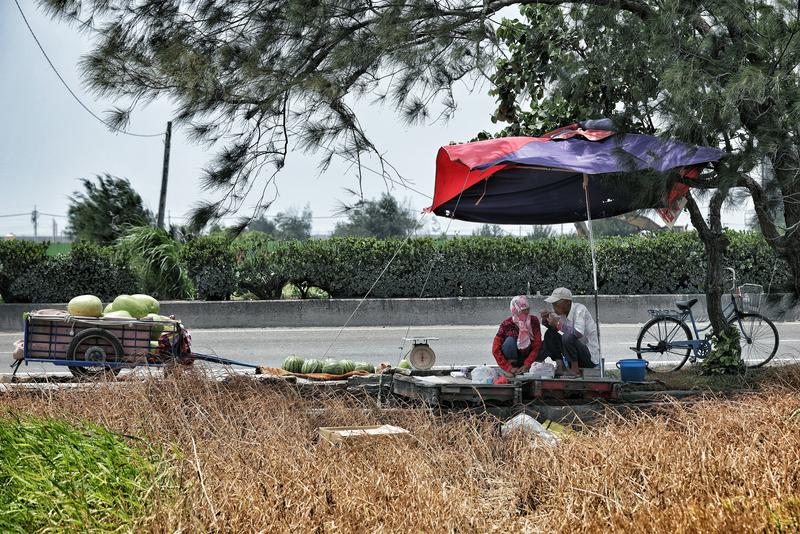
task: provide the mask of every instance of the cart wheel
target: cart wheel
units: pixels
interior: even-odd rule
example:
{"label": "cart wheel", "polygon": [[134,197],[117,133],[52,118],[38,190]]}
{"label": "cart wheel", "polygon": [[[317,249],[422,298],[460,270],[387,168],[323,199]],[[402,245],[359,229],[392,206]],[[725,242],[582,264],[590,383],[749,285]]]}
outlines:
{"label": "cart wheel", "polygon": [[[101,362],[113,362],[120,361],[124,355],[123,347],[117,338],[105,329],[99,328],[88,328],[74,336],[67,348],[67,357],[71,360]],[[104,366],[70,366],[69,369],[75,377],[84,378],[98,378],[104,376],[115,376],[120,372],[119,368]]]}

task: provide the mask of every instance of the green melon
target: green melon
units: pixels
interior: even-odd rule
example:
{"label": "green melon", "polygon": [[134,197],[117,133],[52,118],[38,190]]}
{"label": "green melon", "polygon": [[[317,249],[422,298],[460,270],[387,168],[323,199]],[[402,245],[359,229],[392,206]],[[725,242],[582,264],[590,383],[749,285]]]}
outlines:
{"label": "green melon", "polygon": [[399,363],[397,367],[403,369],[412,369],[412,367],[408,359],[402,359]]}
{"label": "green melon", "polygon": [[327,359],[322,362],[322,373],[330,374],[335,375],[339,375],[343,374],[342,364],[338,361],[333,359]]}
{"label": "green melon", "polygon": [[369,373],[375,373],[375,368],[373,364],[365,362],[354,362],[354,370],[361,371],[365,371]]}
{"label": "green melon", "polygon": [[140,299],[127,295],[119,295],[113,302],[113,311],[127,311],[132,317],[139,318],[145,317],[148,313],[148,307]]}
{"label": "green melon", "polygon": [[303,364],[301,370],[302,374],[317,373],[322,372],[322,362],[317,359],[307,359]]}
{"label": "green melon", "polygon": [[70,315],[81,317],[101,317],[103,306],[99,298],[93,295],[81,295],[73,298],[68,304],[67,308]]}
{"label": "green melon", "polygon": [[287,371],[294,373],[301,373],[303,369],[304,365],[304,360],[296,356],[290,356],[285,359],[283,363],[282,368]]}
{"label": "green melon", "polygon": [[149,295],[143,294],[135,294],[130,297],[135,299],[141,303],[147,310],[148,313],[155,314],[159,313],[160,308],[160,304],[156,299]]}
{"label": "green melon", "polygon": [[349,360],[342,360],[339,362],[342,368],[342,374],[346,374],[347,373],[355,370],[355,365],[353,361]]}
{"label": "green melon", "polygon": [[102,314],[106,314],[111,312],[114,311],[113,308],[113,303],[109,303],[104,309]]}

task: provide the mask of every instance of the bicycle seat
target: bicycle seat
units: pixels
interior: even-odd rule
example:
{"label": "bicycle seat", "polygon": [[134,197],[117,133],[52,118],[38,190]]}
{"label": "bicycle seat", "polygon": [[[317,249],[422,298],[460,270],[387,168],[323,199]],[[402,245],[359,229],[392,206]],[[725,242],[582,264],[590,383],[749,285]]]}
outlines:
{"label": "bicycle seat", "polygon": [[698,302],[698,301],[697,297],[693,299],[682,301],[676,301],[676,305],[680,310],[687,311],[692,307]]}

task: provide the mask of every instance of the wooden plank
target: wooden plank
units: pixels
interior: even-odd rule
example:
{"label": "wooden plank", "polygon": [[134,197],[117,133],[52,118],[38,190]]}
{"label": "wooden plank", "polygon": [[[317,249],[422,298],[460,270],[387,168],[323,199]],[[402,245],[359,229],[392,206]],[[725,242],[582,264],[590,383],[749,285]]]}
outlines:
{"label": "wooden plank", "polygon": [[405,438],[411,435],[406,429],[391,425],[371,425],[369,426],[331,427],[322,427],[318,428],[319,434],[321,439],[331,444],[338,445],[338,444],[370,441],[379,440],[390,438]]}
{"label": "wooden plank", "polygon": [[459,378],[448,376],[422,376],[418,377],[414,377],[414,379],[422,383],[428,384],[439,385],[449,385],[453,384],[458,385],[472,385],[471,380],[464,378]]}

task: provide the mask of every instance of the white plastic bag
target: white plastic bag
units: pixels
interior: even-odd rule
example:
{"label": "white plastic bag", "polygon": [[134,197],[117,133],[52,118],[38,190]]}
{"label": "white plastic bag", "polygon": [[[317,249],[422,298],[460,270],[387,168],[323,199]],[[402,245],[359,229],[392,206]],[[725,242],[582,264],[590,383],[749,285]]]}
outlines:
{"label": "white plastic bag", "polygon": [[24,353],[23,344],[23,340],[19,340],[14,342],[14,350],[12,353],[12,357],[15,361],[23,359]]}
{"label": "white plastic bag", "polygon": [[543,443],[549,446],[556,446],[560,440],[556,435],[548,430],[534,418],[526,414],[519,414],[512,418],[501,426],[501,435],[504,437],[513,432],[518,431],[524,432],[538,438],[533,444],[536,445]]}
{"label": "white plastic bag", "polygon": [[493,368],[489,367],[485,365],[480,366],[475,368],[471,371],[471,382],[474,384],[492,384],[499,373]]}

